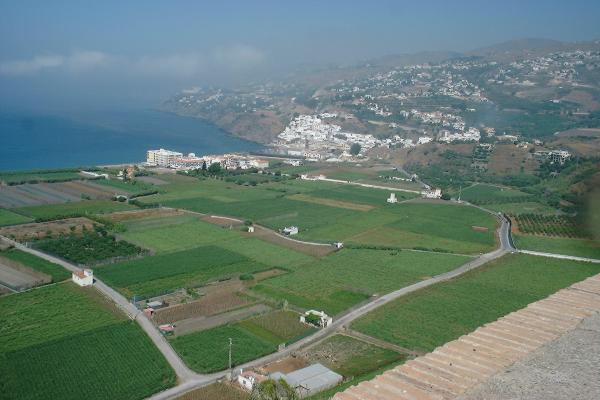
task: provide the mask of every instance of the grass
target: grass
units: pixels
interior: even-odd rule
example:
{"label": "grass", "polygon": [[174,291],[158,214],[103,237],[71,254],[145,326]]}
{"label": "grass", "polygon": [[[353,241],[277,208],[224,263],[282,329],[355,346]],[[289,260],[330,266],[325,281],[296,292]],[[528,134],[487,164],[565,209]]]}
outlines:
{"label": "grass", "polygon": [[600,265],[563,260],[542,258],[520,254],[511,254],[494,261],[484,267],[447,282],[441,283],[408,295],[385,305],[361,318],[352,324],[353,328],[364,333],[410,349],[428,352],[441,345],[511,312],[521,308],[600,271]]}
{"label": "grass", "polygon": [[283,343],[289,343],[313,331],[313,329],[304,324],[299,321],[299,315],[291,311],[276,311],[246,320],[236,324],[245,330],[270,343],[277,345]]}
{"label": "grass", "polygon": [[3,226],[19,224],[30,222],[33,220],[27,217],[10,211],[5,209],[0,208],[0,226]]}
{"label": "grass", "polygon": [[114,236],[95,233],[86,233],[82,235],[66,235],[56,238],[43,240],[36,243],[35,246],[44,251],[56,255],[74,263],[90,265],[117,259],[121,258],[132,257],[143,254],[145,250],[133,244],[120,240],[116,240]]}
{"label": "grass", "polygon": [[234,384],[219,383],[214,383],[191,391],[177,398],[177,400],[247,400],[250,398],[250,394]]}
{"label": "grass", "polygon": [[61,266],[48,261],[28,253],[15,249],[10,249],[6,251],[0,252],[0,256],[10,259],[38,271],[51,276],[53,282],[59,282],[70,278],[71,273]]}
{"label": "grass", "polygon": [[126,223],[127,229],[121,236],[130,241],[146,248],[150,248],[160,253],[185,250],[213,244],[228,250],[234,251],[262,264],[278,267],[288,268],[313,261],[313,257],[245,235],[236,229],[231,230],[199,220],[199,216],[189,215],[183,215],[178,217],[156,218],[133,221]]}
{"label": "grass", "polygon": [[297,268],[291,273],[264,280],[253,289],[258,293],[281,300],[286,299],[291,303],[303,308],[315,308],[334,315],[339,313],[375,294],[383,294],[455,268],[468,261],[469,257],[447,254],[389,250],[351,249],[344,249],[315,262]]}
{"label": "grass", "polygon": [[550,214],[556,214],[556,209],[544,204],[536,202],[528,201],[527,202],[509,203],[494,203],[486,204],[485,208],[493,211],[502,212],[513,215],[515,214],[530,213],[541,214],[545,215]]}
{"label": "grass", "polygon": [[196,286],[213,280],[226,279],[238,274],[247,273],[268,269],[268,267],[252,261],[243,255],[214,246],[205,246],[189,250],[148,257],[141,259],[103,266],[95,269],[96,274],[110,285],[119,289],[127,296],[147,296],[183,287]]}
{"label": "grass", "polygon": [[589,258],[600,259],[600,245],[597,241],[582,239],[573,239],[552,237],[548,237],[514,234],[513,237],[516,247],[520,249],[561,254]]}
{"label": "grass", "polygon": [[127,320],[125,316],[95,290],[79,288],[69,282],[0,298],[0,360],[0,391],[3,399],[30,399],[34,400],[87,398],[91,400],[111,398],[141,399],[175,384],[175,376],[165,360],[145,334],[136,324]]}
{"label": "grass", "polygon": [[229,339],[231,338],[233,343],[232,350],[232,364],[236,366],[276,351],[275,345],[253,334],[238,326],[227,325],[174,338],[171,342],[172,346],[180,355],[189,367],[200,373],[208,373],[228,369],[228,357]]}
{"label": "grass", "polygon": [[8,172],[8,171],[0,173],[0,181],[10,184],[32,183],[43,182],[57,182],[78,179],[82,179],[79,175],[79,170],[72,170],[67,169],[63,170],[30,171],[22,171]]}
{"label": "grass", "polygon": [[376,370],[390,364],[405,360],[407,356],[388,349],[386,349],[345,335],[337,334],[330,337],[316,345],[306,350],[305,353],[311,362],[318,362],[339,373],[346,378],[358,377]]}
{"label": "grass", "polygon": [[[157,203],[176,208],[186,209],[202,213],[236,217],[250,220],[276,230],[292,225],[299,226],[299,239],[327,242],[340,241],[368,244],[374,244],[370,237],[377,234],[379,240],[384,239],[383,245],[413,248],[427,242],[440,249],[458,253],[478,253],[490,250],[494,245],[494,229],[496,222],[491,215],[472,207],[444,204],[419,203],[387,204],[385,200],[389,195],[389,191],[324,182],[310,182],[298,180],[262,184],[257,187],[243,187],[212,179],[190,181],[188,177],[186,183],[178,182],[163,186],[165,192],[143,198],[142,202]],[[411,193],[396,192],[400,200],[415,197]],[[489,232],[474,231],[472,225],[487,227]]]}
{"label": "grass", "polygon": [[1,354],[0,373],[3,377],[0,387],[5,399],[78,399],[85,398],[91,400],[113,398],[142,399],[158,391],[166,389],[175,384],[175,377],[161,354],[153,348],[153,344],[145,334],[134,322],[125,321],[113,325],[66,337],[58,340],[31,346],[17,351]]}
{"label": "grass", "polygon": [[141,181],[125,182],[120,180],[114,179],[107,180],[105,179],[100,179],[93,182],[105,186],[111,187],[117,189],[122,190],[132,195],[136,195],[142,193],[150,191],[155,190],[155,186]]}
{"label": "grass", "polygon": [[19,213],[37,220],[43,220],[60,219],[73,216],[84,216],[87,214],[100,214],[134,209],[137,208],[129,204],[106,200],[85,200],[87,201],[74,202],[59,204],[33,206],[21,207],[14,210]]}
{"label": "grass", "polygon": [[481,184],[475,184],[466,188],[461,191],[461,199],[472,203],[479,204],[514,202],[526,201],[532,198],[532,196],[524,192],[512,188],[493,185]]}

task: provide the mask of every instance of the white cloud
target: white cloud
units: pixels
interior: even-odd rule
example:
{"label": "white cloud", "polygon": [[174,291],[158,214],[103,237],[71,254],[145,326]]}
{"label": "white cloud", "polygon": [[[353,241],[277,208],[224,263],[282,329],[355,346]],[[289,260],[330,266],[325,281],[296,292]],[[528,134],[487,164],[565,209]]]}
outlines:
{"label": "white cloud", "polygon": [[196,53],[188,53],[186,54],[175,54],[166,56],[154,57],[143,57],[133,63],[133,68],[139,72],[151,75],[164,75],[182,77],[188,77],[193,76],[205,69],[206,63],[201,55]]}
{"label": "white cloud", "polygon": [[151,76],[185,78],[194,77],[205,71],[227,69],[242,69],[255,66],[263,62],[265,57],[263,52],[251,46],[238,44],[229,46],[220,47],[204,53],[198,52],[176,53],[176,54],[130,58],[117,56],[98,51],[77,51],[67,55],[40,55],[24,60],[9,60],[0,62],[0,75],[32,75],[46,71],[63,71],[70,72],[88,70],[95,68],[110,66],[115,67],[122,71],[127,71],[137,74]]}
{"label": "white cloud", "polygon": [[264,61],[265,57],[264,53],[258,49],[251,46],[240,44],[218,48],[215,52],[215,59],[217,63],[232,68],[239,68],[252,67],[262,63]]}
{"label": "white cloud", "polygon": [[28,75],[37,73],[43,70],[65,68],[76,69],[89,68],[98,66],[104,64],[109,60],[109,56],[104,53],[96,51],[82,51],[80,52],[75,52],[69,55],[40,55],[28,60],[16,60],[0,62],[0,74],[9,75]]}

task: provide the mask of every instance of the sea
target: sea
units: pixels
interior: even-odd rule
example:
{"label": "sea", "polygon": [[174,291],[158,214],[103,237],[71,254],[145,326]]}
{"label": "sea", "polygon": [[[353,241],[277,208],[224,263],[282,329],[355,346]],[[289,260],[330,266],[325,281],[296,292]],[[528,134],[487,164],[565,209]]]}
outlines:
{"label": "sea", "polygon": [[196,118],[178,116],[174,114],[158,111],[146,109],[142,110],[131,110],[80,112],[69,116],[59,115],[43,115],[26,112],[0,112],[0,171],[44,169],[131,163],[145,161],[146,150],[161,148],[199,155],[260,151],[261,145],[235,137],[207,122]]}

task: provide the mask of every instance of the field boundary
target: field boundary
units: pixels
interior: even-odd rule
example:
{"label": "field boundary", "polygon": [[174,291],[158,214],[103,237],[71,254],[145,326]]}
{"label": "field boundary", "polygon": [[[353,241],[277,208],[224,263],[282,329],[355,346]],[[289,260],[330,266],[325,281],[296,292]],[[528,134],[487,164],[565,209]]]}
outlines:
{"label": "field boundary", "polygon": [[600,263],[600,259],[596,259],[574,256],[566,255],[551,253],[542,252],[526,250],[517,250],[518,252],[531,255],[545,257],[553,258],[570,260],[586,262],[595,263]]}

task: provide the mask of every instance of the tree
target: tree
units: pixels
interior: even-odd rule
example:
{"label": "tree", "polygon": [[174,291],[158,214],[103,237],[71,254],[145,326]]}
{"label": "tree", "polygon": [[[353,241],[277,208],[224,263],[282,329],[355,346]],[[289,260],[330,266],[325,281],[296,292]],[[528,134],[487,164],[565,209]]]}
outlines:
{"label": "tree", "polygon": [[268,379],[254,386],[250,396],[250,400],[299,400],[299,397],[296,391],[283,379],[276,380],[272,379]]}
{"label": "tree", "polygon": [[207,171],[207,166],[206,161],[203,161],[203,163],[201,169],[203,171]]}
{"label": "tree", "polygon": [[358,143],[354,143],[351,145],[350,152],[353,155],[357,155],[360,153],[361,149],[361,145]]}
{"label": "tree", "polygon": [[214,163],[212,163],[208,168],[208,172],[212,174],[217,174],[221,172],[221,167],[220,163],[216,162]]}
{"label": "tree", "polygon": [[441,197],[442,200],[450,200],[451,198],[449,194],[447,193],[443,193]]}

